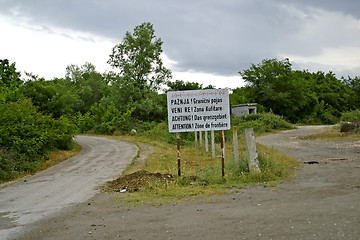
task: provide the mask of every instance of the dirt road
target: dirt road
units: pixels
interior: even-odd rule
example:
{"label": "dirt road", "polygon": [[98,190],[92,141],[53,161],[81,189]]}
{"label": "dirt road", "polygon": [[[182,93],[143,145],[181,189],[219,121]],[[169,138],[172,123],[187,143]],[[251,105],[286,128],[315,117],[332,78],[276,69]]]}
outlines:
{"label": "dirt road", "polygon": [[234,193],[224,196],[216,196],[205,198],[201,201],[159,206],[146,206],[134,208],[118,207],[116,195],[98,194],[90,200],[62,210],[57,216],[44,219],[33,224],[31,228],[18,239],[134,239],[287,239],[360,239],[360,142],[317,142],[301,140],[299,137],[319,131],[327,127],[302,127],[298,129],[264,137],[257,139],[261,143],[279,148],[287,154],[296,157],[302,162],[311,162],[315,164],[304,164],[289,181],[280,184],[274,188],[267,187],[263,185],[251,186],[246,189],[234,189]]}
{"label": "dirt road", "polygon": [[13,239],[27,229],[30,224],[59,213],[65,208],[88,200],[94,196],[97,192],[95,188],[116,177],[119,172],[123,171],[136,155],[138,150],[135,145],[125,142],[104,138],[85,136],[78,136],[77,140],[83,147],[82,151],[76,156],[42,172],[7,185],[0,188],[0,239]]}

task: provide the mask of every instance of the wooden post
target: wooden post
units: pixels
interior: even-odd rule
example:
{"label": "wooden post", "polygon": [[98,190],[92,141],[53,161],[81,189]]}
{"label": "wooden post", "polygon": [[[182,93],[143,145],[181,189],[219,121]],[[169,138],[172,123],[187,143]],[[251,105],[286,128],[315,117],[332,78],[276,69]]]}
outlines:
{"label": "wooden post", "polygon": [[195,144],[197,144],[198,139],[197,135],[197,131],[193,132],[195,133]]}
{"label": "wooden post", "polygon": [[215,141],[214,130],[211,130],[211,140],[212,154],[212,158],[215,159]]}
{"label": "wooden post", "polygon": [[208,131],[205,131],[205,148],[206,152],[209,152],[208,135]]}
{"label": "wooden post", "polygon": [[245,140],[246,150],[247,154],[247,158],[250,172],[253,172],[260,173],[261,171],[259,167],[259,160],[257,151],[256,146],[255,138],[253,129],[251,128],[244,130]]}
{"label": "wooden post", "polygon": [[178,175],[180,178],[181,174],[180,161],[180,135],[178,131],[177,134],[177,152],[178,168]]}
{"label": "wooden post", "polygon": [[234,152],[234,161],[237,163],[239,163],[239,157],[238,142],[237,128],[235,125],[233,128],[233,136]]}
{"label": "wooden post", "polygon": [[224,162],[225,149],[224,146],[224,132],[225,131],[221,130],[221,155],[222,171],[222,177],[224,178],[225,174],[224,167],[225,169]]}

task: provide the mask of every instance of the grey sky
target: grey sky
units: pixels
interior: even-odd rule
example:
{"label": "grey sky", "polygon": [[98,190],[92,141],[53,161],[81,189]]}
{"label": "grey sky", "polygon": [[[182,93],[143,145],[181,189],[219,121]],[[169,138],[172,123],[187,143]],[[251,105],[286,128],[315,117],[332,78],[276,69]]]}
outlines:
{"label": "grey sky", "polygon": [[[295,68],[308,69],[312,71],[321,70],[326,71],[331,70],[341,75],[360,75],[360,58],[353,57],[355,51],[360,54],[360,1],[356,0],[200,0],[184,0],[180,1],[172,0],[134,0],[130,1],[112,0],[0,0],[0,14],[13,18],[18,18],[31,24],[43,26],[38,31],[52,31],[52,27],[57,27],[82,31],[110,38],[117,42],[121,41],[126,31],[132,31],[136,25],[146,22],[154,24],[155,34],[163,40],[163,48],[166,55],[177,64],[172,67],[172,71],[190,71],[210,73],[220,75],[236,75],[238,71],[246,69],[253,63],[257,64],[264,58],[280,58],[289,57]],[[347,61],[341,61],[342,56]],[[329,56],[335,58],[330,61]]]}

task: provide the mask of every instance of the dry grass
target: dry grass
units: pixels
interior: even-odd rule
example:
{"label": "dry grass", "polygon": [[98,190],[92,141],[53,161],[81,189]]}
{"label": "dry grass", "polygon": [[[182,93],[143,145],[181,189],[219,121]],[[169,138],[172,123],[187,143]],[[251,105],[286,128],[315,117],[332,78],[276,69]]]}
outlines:
{"label": "dry grass", "polygon": [[76,144],[76,146],[71,150],[57,150],[50,153],[48,155],[49,158],[45,163],[38,167],[37,172],[42,171],[61,162],[66,160],[76,155],[80,152],[82,148],[80,145]]}

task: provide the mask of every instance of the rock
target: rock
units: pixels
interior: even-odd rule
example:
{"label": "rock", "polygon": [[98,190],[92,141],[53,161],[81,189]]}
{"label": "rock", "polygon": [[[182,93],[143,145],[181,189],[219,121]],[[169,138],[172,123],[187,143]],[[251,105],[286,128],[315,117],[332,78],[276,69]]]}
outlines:
{"label": "rock", "polygon": [[340,123],[340,127],[341,125],[340,130],[342,132],[353,132],[357,131],[357,130],[359,127],[359,123],[357,122],[347,122],[343,121],[341,122]]}
{"label": "rock", "polygon": [[130,135],[133,136],[137,134],[137,131],[134,129],[133,128],[130,132]]}

